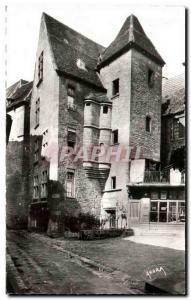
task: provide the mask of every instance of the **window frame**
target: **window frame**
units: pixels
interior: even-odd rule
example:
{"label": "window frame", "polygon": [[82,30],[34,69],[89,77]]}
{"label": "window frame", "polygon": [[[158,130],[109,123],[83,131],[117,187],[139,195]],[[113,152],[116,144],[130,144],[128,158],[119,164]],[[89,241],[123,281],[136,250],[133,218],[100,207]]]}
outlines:
{"label": "window frame", "polygon": [[43,170],[41,174],[41,199],[47,199],[48,195],[48,170],[46,169],[47,170]]}
{"label": "window frame", "polygon": [[117,186],[116,181],[116,176],[111,176],[111,189],[114,190],[115,190]]}
{"label": "window frame", "polygon": [[42,51],[38,58],[38,81],[37,86],[42,82],[43,78],[43,69],[44,65],[43,67],[44,59],[44,51]]}
{"label": "window frame", "polygon": [[38,200],[39,198],[39,177],[37,173],[35,176],[34,174],[33,181],[33,200]]}
{"label": "window frame", "polygon": [[67,105],[68,109],[73,109],[71,110],[75,109],[75,92],[76,90],[74,86],[69,84],[68,83],[67,92]]}
{"label": "window frame", "polygon": [[119,94],[119,78],[116,78],[116,79],[112,81],[112,97],[118,96]]}
{"label": "window frame", "polygon": [[103,105],[103,114],[108,114],[109,109],[108,105]]}
{"label": "window frame", "polygon": [[[74,149],[76,144],[76,134],[76,130],[69,127],[67,133],[67,146]],[[73,139],[69,140],[69,132],[74,133],[75,135],[75,141],[71,140]],[[73,143],[73,146],[69,146],[69,143]]]}
{"label": "window frame", "polygon": [[[68,169],[66,175],[66,182],[65,186],[66,192],[66,197],[71,198],[75,198],[75,170],[71,169]],[[68,177],[68,174],[72,174],[72,179],[71,181]],[[69,185],[67,184],[69,183],[71,184],[70,188],[70,192],[68,189]]]}
{"label": "window frame", "polygon": [[149,116],[146,116],[145,121],[145,130],[147,133],[151,133],[152,131],[152,121],[151,116],[147,115]]}
{"label": "window frame", "polygon": [[150,68],[148,68],[147,81],[149,88],[153,88],[154,86],[154,82],[155,72]]}
{"label": "window frame", "polygon": [[[116,145],[119,144],[119,134],[118,129],[114,129],[116,130],[112,130],[112,145]],[[117,134],[117,140],[115,143],[115,134]]]}
{"label": "window frame", "polygon": [[40,122],[40,97],[36,100],[35,105],[35,129],[39,126]]}
{"label": "window frame", "polygon": [[39,138],[36,138],[34,144],[34,164],[37,164],[39,161],[39,148],[40,150],[39,143]]}

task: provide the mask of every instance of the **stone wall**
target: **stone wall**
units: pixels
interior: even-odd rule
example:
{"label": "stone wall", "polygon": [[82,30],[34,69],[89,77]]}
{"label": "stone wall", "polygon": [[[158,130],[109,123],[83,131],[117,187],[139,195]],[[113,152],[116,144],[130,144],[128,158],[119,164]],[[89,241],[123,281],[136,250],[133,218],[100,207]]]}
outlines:
{"label": "stone wall", "polygon": [[[133,49],[132,52],[132,64],[131,81],[132,87],[130,120],[131,124],[130,135],[130,143],[133,145],[137,145],[137,147],[142,147],[143,158],[150,159],[156,161],[160,161],[160,147],[161,125],[161,93],[162,75],[162,71],[161,67],[148,58],[142,54]],[[148,69],[154,70],[154,82],[153,87],[149,87],[148,82]],[[151,132],[146,132],[146,116],[149,116],[151,119]]]}
{"label": "stone wall", "polygon": [[27,228],[28,207],[29,201],[28,195],[29,175],[29,132],[30,114],[30,110],[29,103],[21,106],[10,111],[9,114],[12,118],[12,125],[8,144],[6,150],[6,185],[7,189],[6,196],[6,223],[8,227],[13,228]]}

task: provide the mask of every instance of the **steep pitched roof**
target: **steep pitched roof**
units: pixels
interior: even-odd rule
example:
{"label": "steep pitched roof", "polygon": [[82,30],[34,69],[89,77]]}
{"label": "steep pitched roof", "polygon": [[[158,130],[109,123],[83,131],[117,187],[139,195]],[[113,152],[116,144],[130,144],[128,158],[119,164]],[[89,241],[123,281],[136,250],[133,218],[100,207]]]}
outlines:
{"label": "steep pitched roof", "polygon": [[162,111],[163,115],[175,114],[186,111],[185,110],[185,75],[184,73],[177,76],[167,79],[165,83],[163,84],[162,91],[163,98],[162,99],[163,104],[162,105]]}
{"label": "steep pitched roof", "polygon": [[65,73],[86,81],[98,87],[104,89],[98,75],[95,70],[97,65],[97,59],[99,55],[104,49],[104,47],[87,38],[86,37],[70,28],[44,13],[43,15],[45,22],[48,34],[50,45],[52,50],[53,56],[57,71]]}
{"label": "steep pitched roof", "polygon": [[[29,100],[25,98],[29,95],[29,94],[32,89],[33,82],[22,81],[19,81],[14,91],[7,98],[8,102],[7,106],[7,110],[9,110],[13,108],[14,107],[21,105],[23,102]],[[21,84],[18,84],[19,83]]]}
{"label": "steep pitched roof", "polygon": [[21,79],[6,89],[6,98],[10,98],[13,93],[14,93],[16,89],[20,87],[22,85],[28,83],[28,81]]}
{"label": "steep pitched roof", "polygon": [[161,56],[159,54],[150,40],[145,33],[138,19],[134,15],[130,15],[126,20],[114,41],[105,50],[99,58],[98,67],[99,68],[104,65],[108,62],[112,61],[116,56],[118,56],[125,51],[133,47],[140,51],[144,51],[145,55],[149,56],[152,59],[157,62],[161,65],[164,65],[165,63]]}

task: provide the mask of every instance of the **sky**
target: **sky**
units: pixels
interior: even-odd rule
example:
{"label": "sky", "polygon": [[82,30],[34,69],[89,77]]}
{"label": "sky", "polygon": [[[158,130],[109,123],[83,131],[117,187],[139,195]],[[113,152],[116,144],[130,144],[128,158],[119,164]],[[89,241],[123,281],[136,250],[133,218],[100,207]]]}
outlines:
{"label": "sky", "polygon": [[110,5],[106,2],[92,1],[86,2],[78,1],[78,2],[70,0],[59,3],[54,2],[24,3],[8,4],[6,15],[6,83],[9,86],[20,79],[33,80],[36,53],[42,12],[45,12],[65,24],[93,40],[107,47],[113,41],[126,19],[131,13],[137,16],[145,32],[152,42],[166,63],[163,69],[163,76],[168,78],[185,72],[182,64],[185,60],[185,11],[183,6],[134,6],[119,2],[111,2]]}
{"label": "sky", "polygon": [[120,4],[112,3],[109,5],[103,2],[101,6],[98,0],[87,3],[81,1],[77,3],[73,1],[68,2],[64,0],[63,4],[57,3],[46,3],[34,4],[36,3],[11,4],[7,6],[6,19],[7,24],[6,33],[6,38],[7,50],[6,59],[7,87],[20,79],[33,80],[36,53],[42,12],[45,12],[65,24],[100,44],[107,47],[113,40],[122,26],[126,18],[132,13],[137,16],[144,30],[166,63],[163,69],[163,76],[168,78],[184,72],[184,68],[182,64],[185,60],[185,12],[184,7],[154,6],[130,6],[124,3]]}

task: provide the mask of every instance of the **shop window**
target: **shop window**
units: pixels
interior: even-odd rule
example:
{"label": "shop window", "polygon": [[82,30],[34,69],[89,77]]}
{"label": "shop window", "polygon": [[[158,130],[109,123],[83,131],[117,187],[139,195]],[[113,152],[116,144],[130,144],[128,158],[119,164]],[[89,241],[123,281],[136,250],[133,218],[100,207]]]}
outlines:
{"label": "shop window", "polygon": [[159,222],[167,222],[167,203],[166,201],[164,202],[159,202]]}
{"label": "shop window", "polygon": [[185,202],[178,202],[178,217],[177,222],[180,223],[184,223],[186,219],[185,218]]}
{"label": "shop window", "polygon": [[169,193],[169,200],[177,200],[178,198],[178,192],[175,190],[170,190]]}
{"label": "shop window", "polygon": [[168,218],[168,222],[171,223],[176,223],[177,219],[177,210],[176,212],[177,207],[176,202],[171,202],[170,200],[169,205]]}
{"label": "shop window", "polygon": [[158,200],[159,198],[159,193],[157,192],[151,192],[151,199],[154,200]]}
{"label": "shop window", "polygon": [[112,83],[112,96],[118,95],[119,93],[119,79],[115,79]]}
{"label": "shop window", "polygon": [[161,191],[160,196],[161,201],[162,200],[166,200],[167,198],[167,192],[165,191]]}
{"label": "shop window", "polygon": [[158,203],[157,201],[153,201],[153,203],[151,200],[150,213],[150,222],[157,222],[158,220]]}
{"label": "shop window", "polygon": [[112,176],[114,177],[111,177],[111,189],[116,189],[116,176]]}
{"label": "shop window", "polygon": [[71,170],[67,172],[66,185],[66,191],[67,197],[75,197],[74,179],[75,178],[74,176],[74,172],[75,171]]}

